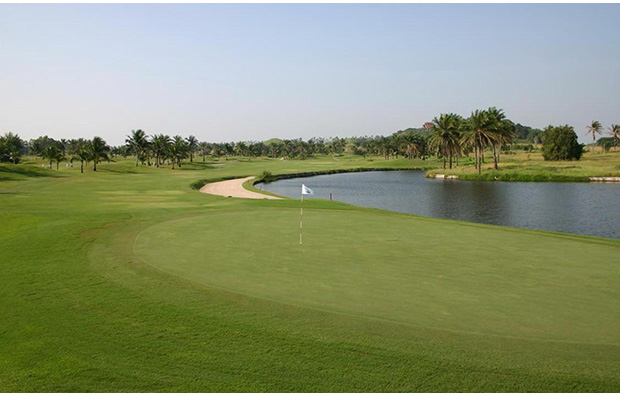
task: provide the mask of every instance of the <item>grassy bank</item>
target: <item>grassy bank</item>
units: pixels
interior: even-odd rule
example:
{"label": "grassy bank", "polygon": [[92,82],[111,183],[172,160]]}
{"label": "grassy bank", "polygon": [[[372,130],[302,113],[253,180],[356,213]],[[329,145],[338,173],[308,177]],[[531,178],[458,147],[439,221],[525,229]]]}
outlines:
{"label": "grassy bank", "polygon": [[561,182],[589,182],[589,177],[620,177],[620,152],[587,152],[580,161],[544,161],[540,152],[528,153],[521,151],[514,154],[501,155],[500,170],[494,170],[492,163],[487,163],[483,168],[482,174],[478,174],[469,158],[465,158],[458,167],[451,169],[436,168],[428,171],[425,175],[432,178],[437,174],[456,175],[459,180],[484,181],[508,181]]}
{"label": "grassy bank", "polygon": [[416,217],[321,200],[305,201],[304,246],[298,244],[298,200],[239,200],[201,194],[188,186],[197,181],[254,175],[317,172],[335,169],[416,167],[430,163],[345,157],[290,161],[262,159],[196,162],[180,169],[135,167],[131,160],[99,165],[99,171],[80,174],[79,168],[42,169],[39,160],[21,165],[0,165],[0,316],[0,391],[273,391],[615,391],[619,388],[620,332],[617,258],[620,246],[618,241],[521,230]]}

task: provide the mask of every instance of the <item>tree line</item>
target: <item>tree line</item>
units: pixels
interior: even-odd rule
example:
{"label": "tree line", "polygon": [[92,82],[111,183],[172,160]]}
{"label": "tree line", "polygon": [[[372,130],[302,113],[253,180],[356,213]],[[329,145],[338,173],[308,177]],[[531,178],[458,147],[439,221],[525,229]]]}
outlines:
{"label": "tree line", "polygon": [[[83,173],[85,165],[92,163],[94,172],[101,161],[108,161],[115,156],[135,156],[135,165],[182,167],[184,160],[194,161],[195,157],[202,157],[203,163],[207,157],[216,158],[238,156],[250,158],[261,157],[292,159],[304,159],[316,155],[340,155],[346,152],[354,155],[369,156],[382,156],[386,159],[396,159],[400,157],[410,159],[435,157],[443,162],[443,168],[458,166],[460,158],[473,156],[474,166],[480,174],[488,155],[492,160],[494,169],[499,169],[501,152],[509,148],[517,140],[543,144],[543,157],[547,160],[562,160],[579,159],[583,150],[572,127],[568,126],[549,126],[543,130],[527,127],[509,120],[501,109],[491,107],[485,110],[474,110],[467,119],[455,113],[441,114],[419,128],[411,128],[399,131],[387,136],[359,136],[347,138],[275,139],[264,141],[245,141],[221,143],[200,142],[193,134],[186,138],[179,135],[156,134],[150,135],[140,129],[131,131],[122,146],[110,147],[101,137],[56,140],[45,135],[26,142],[12,132],[0,137],[0,161],[18,163],[22,155],[27,154],[47,160],[50,169],[55,161],[57,170],[61,162],[72,163],[77,160]],[[600,122],[594,121],[587,128],[587,133],[592,135],[594,141],[604,130]],[[616,147],[620,141],[620,125],[612,125],[609,129],[610,138]]]}
{"label": "tree line", "polygon": [[306,141],[300,139],[286,140],[274,139],[264,142],[249,142],[245,141],[220,143],[199,142],[195,136],[191,135],[187,139],[177,135],[173,137],[163,134],[156,134],[150,137],[142,130],[134,130],[127,136],[124,155],[134,155],[137,167],[140,163],[148,165],[159,166],[166,162],[181,167],[183,159],[189,159],[192,163],[195,156],[201,156],[204,162],[207,156],[216,158],[233,156],[252,157],[262,157],[297,159],[305,159],[313,155],[326,154],[342,154],[346,146],[347,140],[343,138],[312,138]]}
{"label": "tree line", "polygon": [[[68,140],[66,139],[56,140],[47,136],[44,136],[31,140],[27,143],[18,138],[12,137],[12,142],[13,152],[21,151],[20,156],[24,153],[35,157],[40,157],[48,162],[48,168],[51,169],[55,161],[57,170],[61,162],[67,162],[72,165],[74,161],[79,162],[81,171],[83,174],[85,165],[92,163],[93,167],[93,171],[97,171],[97,165],[103,161],[109,161],[111,149],[105,141],[100,137],[95,136],[93,139],[89,140],[81,138]],[[19,162],[19,156],[13,156],[13,163]],[[8,133],[5,137],[12,134]]]}

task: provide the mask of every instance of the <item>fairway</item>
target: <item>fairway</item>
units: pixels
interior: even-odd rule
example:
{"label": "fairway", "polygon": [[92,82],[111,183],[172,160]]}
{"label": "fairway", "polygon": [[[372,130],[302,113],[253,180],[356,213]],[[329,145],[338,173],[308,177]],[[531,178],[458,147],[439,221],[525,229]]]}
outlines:
{"label": "fairway", "polygon": [[583,343],[620,344],[620,323],[617,286],[620,282],[620,267],[609,265],[620,252],[619,243],[597,241],[493,227],[465,224],[455,227],[453,222],[367,211],[305,210],[304,245],[299,245],[298,209],[266,209],[261,210],[224,211],[163,222],[143,230],[134,241],[134,253],[145,262],[161,270],[199,283],[278,302],[450,331],[521,338]]}

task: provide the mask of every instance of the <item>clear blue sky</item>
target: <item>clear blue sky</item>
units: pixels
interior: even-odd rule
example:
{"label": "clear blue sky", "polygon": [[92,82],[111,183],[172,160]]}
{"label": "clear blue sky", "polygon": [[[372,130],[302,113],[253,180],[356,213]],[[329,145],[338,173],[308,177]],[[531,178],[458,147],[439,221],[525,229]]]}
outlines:
{"label": "clear blue sky", "polygon": [[620,5],[214,5],[16,5],[0,4],[0,134],[11,130],[28,139],[43,134],[65,138],[102,136],[112,144],[121,144],[131,129],[144,128],[148,133],[193,134],[206,141],[259,140],[275,137],[345,136],[389,133],[412,126],[417,127],[442,112],[455,112],[467,116],[474,108],[502,107],[510,119],[536,127],[569,123],[583,137],[586,125],[595,119],[607,126],[620,121]]}

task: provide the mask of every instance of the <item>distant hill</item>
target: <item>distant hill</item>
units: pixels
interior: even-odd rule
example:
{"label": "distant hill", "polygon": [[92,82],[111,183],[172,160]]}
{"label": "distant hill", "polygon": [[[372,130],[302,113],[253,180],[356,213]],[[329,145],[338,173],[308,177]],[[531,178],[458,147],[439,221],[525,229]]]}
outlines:
{"label": "distant hill", "polygon": [[263,142],[265,145],[280,144],[284,143],[283,142],[283,140],[278,138],[272,138]]}
{"label": "distant hill", "polygon": [[418,135],[426,135],[430,133],[427,129],[423,128],[411,128],[411,127],[406,129],[395,132],[394,134],[398,135],[403,134],[408,134],[412,133]]}
{"label": "distant hill", "polygon": [[521,125],[520,123],[515,124],[516,139],[519,140],[527,141],[531,143],[540,143],[542,139],[542,129],[533,128],[528,126]]}

